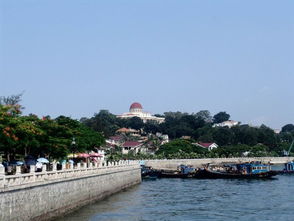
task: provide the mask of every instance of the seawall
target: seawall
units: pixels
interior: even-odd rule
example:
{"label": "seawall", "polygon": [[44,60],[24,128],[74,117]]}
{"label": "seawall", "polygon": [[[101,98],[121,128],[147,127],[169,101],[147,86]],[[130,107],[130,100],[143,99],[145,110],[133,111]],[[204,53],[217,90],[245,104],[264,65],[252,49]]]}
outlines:
{"label": "seawall", "polygon": [[86,168],[67,169],[56,171],[22,174],[7,176],[0,173],[0,221],[47,221],[72,211],[87,204],[101,199],[105,197],[141,182],[141,173],[139,163],[134,161],[132,162],[119,162],[105,166],[93,166]]}
{"label": "seawall", "polygon": [[255,161],[260,161],[266,163],[276,164],[280,164],[285,163],[289,161],[293,161],[294,157],[244,157],[240,158],[217,158],[195,159],[179,159],[157,160],[146,160],[145,162],[146,166],[150,166],[155,169],[176,170],[179,165],[183,164],[187,165],[191,165],[194,167],[201,167],[206,164],[210,164],[231,163],[239,163]]}

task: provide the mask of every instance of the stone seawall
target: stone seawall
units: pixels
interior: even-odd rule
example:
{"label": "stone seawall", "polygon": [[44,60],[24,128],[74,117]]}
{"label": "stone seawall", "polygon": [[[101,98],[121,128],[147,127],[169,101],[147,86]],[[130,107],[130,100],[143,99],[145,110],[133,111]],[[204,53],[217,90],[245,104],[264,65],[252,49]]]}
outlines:
{"label": "stone seawall", "polygon": [[91,202],[96,201],[126,188],[137,184],[141,182],[141,173],[139,164],[137,162],[124,165],[114,165],[97,168],[91,168],[75,170],[61,171],[55,171],[55,179],[46,172],[42,173],[35,175],[39,176],[43,175],[43,179],[38,180],[35,176],[35,182],[21,182],[22,184],[9,186],[9,183],[14,184],[18,179],[25,180],[25,174],[10,176],[5,176],[5,183],[4,187],[0,188],[0,221],[47,221],[76,209]]}
{"label": "stone seawall", "polygon": [[192,165],[194,167],[200,167],[204,165],[210,163],[210,164],[231,163],[238,163],[256,161],[260,161],[265,163],[278,164],[286,163],[286,162],[294,160],[294,157],[253,157],[249,158],[245,157],[243,158],[217,158],[195,159],[181,159],[159,160],[146,160],[145,162],[146,166],[150,166],[154,168],[155,169],[160,169],[173,170],[177,169],[178,166],[182,164],[188,165]]}

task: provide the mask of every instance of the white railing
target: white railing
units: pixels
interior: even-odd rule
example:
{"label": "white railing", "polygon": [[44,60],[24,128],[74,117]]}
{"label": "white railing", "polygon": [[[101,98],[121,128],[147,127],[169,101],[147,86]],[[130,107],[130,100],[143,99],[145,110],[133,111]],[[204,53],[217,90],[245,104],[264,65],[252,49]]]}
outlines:
{"label": "white railing", "polygon": [[139,168],[139,161],[130,161],[120,161],[104,163],[97,164],[97,163],[86,164],[82,165],[79,163],[73,167],[73,164],[62,164],[62,169],[57,171],[57,164],[53,163],[53,168],[51,171],[47,171],[47,166],[43,164],[42,172],[35,172],[35,166],[30,166],[30,173],[21,173],[21,167],[19,166],[16,167],[16,175],[5,175],[5,169],[0,163],[0,191],[7,188],[30,184],[38,183],[43,182],[49,182],[68,179],[72,179],[76,178],[116,172],[127,170],[133,168]]}
{"label": "white railing", "polygon": [[233,161],[242,161],[240,162],[247,161],[257,161],[274,163],[277,162],[277,163],[282,162],[282,163],[294,160],[294,157],[230,157],[226,158],[200,158],[182,159],[158,159],[146,160],[144,161],[151,162],[164,162],[183,161],[224,161],[224,162],[232,160]]}

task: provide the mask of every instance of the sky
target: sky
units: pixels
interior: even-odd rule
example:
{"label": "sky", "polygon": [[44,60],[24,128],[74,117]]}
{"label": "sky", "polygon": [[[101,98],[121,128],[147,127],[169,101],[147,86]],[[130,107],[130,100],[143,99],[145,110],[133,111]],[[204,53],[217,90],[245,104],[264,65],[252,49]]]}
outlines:
{"label": "sky", "polygon": [[140,1],[122,0],[103,0],[0,0],[0,96],[7,96],[24,92],[21,104],[25,107],[24,114],[34,113],[40,116],[50,115],[54,117],[61,115],[69,116],[78,119],[82,117],[90,117],[102,109],[106,109],[115,114],[127,112],[132,102],[140,102],[145,110],[154,114],[161,114],[168,111],[195,112],[208,109],[212,115],[224,110],[231,115],[231,119],[254,125],[265,124],[275,129],[280,129],[284,124],[294,123],[294,4],[292,0],[277,1],[265,0],[237,1],[233,0],[205,1],[144,0]]}

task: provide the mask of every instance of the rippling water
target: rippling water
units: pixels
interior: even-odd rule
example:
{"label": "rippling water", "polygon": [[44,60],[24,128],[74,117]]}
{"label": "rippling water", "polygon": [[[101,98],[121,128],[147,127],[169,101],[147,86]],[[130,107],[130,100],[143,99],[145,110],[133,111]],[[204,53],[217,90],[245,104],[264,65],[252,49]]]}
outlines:
{"label": "rippling water", "polygon": [[153,181],[144,181],[139,185],[114,195],[100,202],[85,207],[55,221],[84,221],[141,220],[199,220],[203,221],[210,220],[228,221],[233,220],[242,220],[261,221],[265,220],[282,221],[294,220],[294,175],[279,176],[275,179],[265,180],[221,180],[173,179],[160,179]]}

